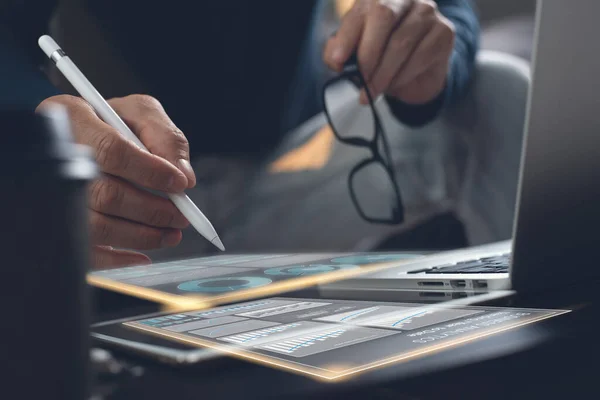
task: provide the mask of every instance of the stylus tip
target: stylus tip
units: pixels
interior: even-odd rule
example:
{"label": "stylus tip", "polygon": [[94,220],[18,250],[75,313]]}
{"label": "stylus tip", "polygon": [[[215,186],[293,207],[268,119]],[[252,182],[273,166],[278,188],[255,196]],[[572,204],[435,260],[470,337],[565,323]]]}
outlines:
{"label": "stylus tip", "polygon": [[218,236],[211,240],[214,245],[222,251],[225,251],[225,248],[222,242]]}

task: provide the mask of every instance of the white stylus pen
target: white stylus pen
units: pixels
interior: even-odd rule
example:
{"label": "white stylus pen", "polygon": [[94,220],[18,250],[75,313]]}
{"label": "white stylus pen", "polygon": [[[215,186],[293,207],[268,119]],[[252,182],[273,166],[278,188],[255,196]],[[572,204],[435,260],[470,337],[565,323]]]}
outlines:
{"label": "white stylus pen", "polygon": [[[38,43],[40,47],[51,60],[55,63],[57,67],[65,77],[79,93],[95,110],[102,119],[128,139],[132,141],[141,148],[147,150],[143,144],[139,139],[129,128],[71,60],[50,36],[44,35],[39,38]],[[182,213],[196,230],[209,241],[224,252],[224,247],[218,235],[210,221],[206,217],[187,195],[182,194],[168,194],[169,198]]]}

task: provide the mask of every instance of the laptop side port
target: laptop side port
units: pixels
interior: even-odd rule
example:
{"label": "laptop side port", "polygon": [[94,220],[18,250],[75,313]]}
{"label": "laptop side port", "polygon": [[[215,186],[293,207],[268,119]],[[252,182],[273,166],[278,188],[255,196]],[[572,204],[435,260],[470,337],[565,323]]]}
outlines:
{"label": "laptop side port", "polygon": [[477,288],[481,289],[482,288],[487,288],[488,286],[488,285],[487,281],[483,280],[473,280],[473,287],[477,289]]}
{"label": "laptop side port", "polygon": [[455,299],[465,298],[469,296],[468,295],[466,292],[456,292],[452,293],[452,298]]}
{"label": "laptop side port", "polygon": [[422,281],[418,282],[418,285],[421,286],[437,287],[444,286],[444,282],[442,281]]}
{"label": "laptop side port", "polygon": [[438,298],[441,297],[445,297],[448,295],[444,292],[436,292],[432,291],[430,292],[419,292],[419,295],[422,297],[434,297]]}
{"label": "laptop side port", "polygon": [[451,280],[451,286],[454,288],[466,288],[466,281],[464,280]]}

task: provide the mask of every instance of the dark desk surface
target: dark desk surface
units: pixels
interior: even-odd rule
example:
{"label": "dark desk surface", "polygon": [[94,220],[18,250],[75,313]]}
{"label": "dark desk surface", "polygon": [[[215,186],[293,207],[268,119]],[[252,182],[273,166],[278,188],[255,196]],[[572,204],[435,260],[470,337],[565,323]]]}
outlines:
{"label": "dark desk surface", "polygon": [[131,380],[117,389],[110,399],[197,399],[201,398],[234,399],[294,398],[329,399],[436,399],[441,397],[458,398],[556,398],[593,393],[597,379],[595,361],[600,354],[600,345],[595,344],[598,307],[594,297],[600,286],[595,284],[584,288],[574,287],[555,292],[551,297],[545,294],[530,297],[516,296],[503,300],[503,306],[574,309],[571,313],[503,333],[430,356],[366,373],[350,380],[336,383],[324,383],[301,376],[226,357],[204,362],[196,366],[179,368],[128,358],[143,365],[145,372],[142,377]]}

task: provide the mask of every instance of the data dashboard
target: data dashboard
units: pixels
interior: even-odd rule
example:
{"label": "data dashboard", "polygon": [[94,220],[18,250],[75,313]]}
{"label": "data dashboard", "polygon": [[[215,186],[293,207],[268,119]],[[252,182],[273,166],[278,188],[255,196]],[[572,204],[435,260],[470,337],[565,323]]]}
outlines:
{"label": "data dashboard", "polygon": [[202,310],[170,314],[125,322],[128,327],[190,344],[218,349],[235,356],[325,379],[334,379],[431,353],[456,344],[463,343],[565,313],[561,310],[518,309],[471,306],[455,306],[447,304],[421,304],[275,297]]}

